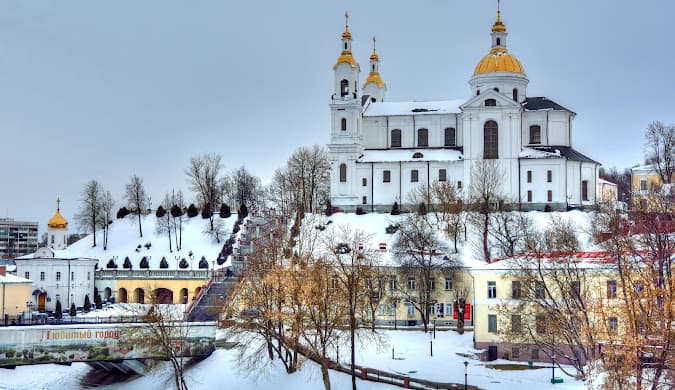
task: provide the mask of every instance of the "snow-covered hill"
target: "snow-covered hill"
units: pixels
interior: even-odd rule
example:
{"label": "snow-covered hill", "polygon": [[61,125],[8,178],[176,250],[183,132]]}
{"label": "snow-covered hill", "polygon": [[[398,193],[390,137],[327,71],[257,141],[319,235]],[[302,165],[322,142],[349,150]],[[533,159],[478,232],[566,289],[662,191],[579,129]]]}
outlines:
{"label": "snow-covered hill", "polygon": [[[99,269],[105,269],[109,260],[113,258],[119,269],[123,269],[124,258],[128,257],[132,264],[132,269],[140,269],[140,263],[144,256],[149,261],[149,269],[160,269],[161,258],[166,258],[168,269],[177,269],[181,259],[185,258],[189,265],[188,269],[198,269],[200,260],[204,257],[208,263],[209,269],[223,247],[223,242],[218,243],[211,236],[206,233],[209,229],[209,220],[200,217],[186,218],[183,224],[182,245],[180,251],[176,250],[175,239],[172,231],[171,241],[171,251],[169,247],[169,238],[167,233],[157,233],[157,219],[154,215],[142,216],[142,223],[143,237],[139,237],[139,229],[137,217],[129,217],[122,219],[116,219],[110,226],[107,249],[103,248],[103,232],[97,232],[97,246],[93,247],[93,238],[91,234],[73,244],[65,250],[55,251],[55,257],[66,258],[83,257],[99,259]],[[223,230],[226,234],[224,239],[228,238],[237,219],[236,214],[225,220],[215,216],[215,223],[222,224]]]}

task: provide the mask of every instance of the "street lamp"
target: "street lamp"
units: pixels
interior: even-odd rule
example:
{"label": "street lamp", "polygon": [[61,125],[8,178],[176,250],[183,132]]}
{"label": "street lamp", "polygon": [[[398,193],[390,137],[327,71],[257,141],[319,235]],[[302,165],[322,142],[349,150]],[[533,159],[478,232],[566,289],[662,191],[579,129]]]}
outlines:
{"label": "street lamp", "polygon": [[464,389],[467,390],[468,385],[467,380],[467,375],[468,361],[464,361],[465,373],[465,384]]}
{"label": "street lamp", "polygon": [[551,333],[552,339],[552,372],[551,383],[554,384],[555,382],[555,341],[554,343],[555,338],[555,334],[553,333]]}

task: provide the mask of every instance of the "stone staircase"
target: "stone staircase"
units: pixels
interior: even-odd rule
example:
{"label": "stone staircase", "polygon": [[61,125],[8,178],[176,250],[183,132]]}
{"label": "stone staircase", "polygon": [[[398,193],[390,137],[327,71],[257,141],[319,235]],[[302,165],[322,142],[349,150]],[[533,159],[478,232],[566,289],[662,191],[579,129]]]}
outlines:
{"label": "stone staircase", "polygon": [[215,277],[207,286],[207,287],[199,297],[188,309],[187,322],[217,321],[225,303],[227,298],[239,283],[239,278],[233,277]]}

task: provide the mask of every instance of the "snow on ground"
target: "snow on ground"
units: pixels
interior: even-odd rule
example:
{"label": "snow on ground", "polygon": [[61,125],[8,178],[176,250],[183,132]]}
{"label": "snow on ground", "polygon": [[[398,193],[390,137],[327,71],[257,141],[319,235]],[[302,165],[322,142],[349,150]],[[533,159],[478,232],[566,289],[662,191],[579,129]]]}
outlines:
{"label": "snow on ground", "polygon": [[[405,215],[393,216],[389,214],[370,213],[363,215],[358,215],[351,213],[337,213],[329,217],[308,214],[303,222],[311,227],[323,225],[327,228],[320,234],[326,237],[331,237],[337,235],[341,226],[347,226],[353,231],[357,229],[361,230],[370,236],[370,241],[363,243],[366,250],[378,251],[382,254],[381,260],[382,264],[395,264],[392,258],[392,249],[396,234],[386,234],[385,228],[391,224],[400,223]],[[581,250],[594,250],[591,232],[592,213],[575,210],[566,212],[546,212],[532,211],[523,213],[529,219],[536,230],[542,231],[550,227],[553,218],[559,218],[565,221],[570,221],[575,227]],[[482,252],[477,252],[475,248],[481,248],[480,235],[473,226],[467,223],[467,240],[463,241],[464,235],[460,234],[457,256],[466,267],[482,267],[485,263],[480,256]],[[446,237],[439,232],[439,239],[445,243],[446,250],[451,257],[455,246],[451,238]],[[387,250],[380,250],[383,243]],[[326,225],[328,220],[333,222]]]}
{"label": "snow on ground", "polygon": [[121,317],[135,317],[146,313],[151,307],[156,306],[159,311],[168,315],[170,315],[177,319],[182,319],[187,305],[183,304],[165,304],[155,305],[132,303],[127,303],[125,304],[113,304],[97,310],[93,310],[88,313],[78,314],[75,320],[78,318],[96,319],[104,322],[110,319],[114,320]]}
{"label": "snow on ground", "polygon": [[[484,389],[507,389],[520,388],[543,389],[584,389],[584,383],[563,375],[557,370],[556,375],[564,378],[564,383],[553,385],[549,383],[551,372],[550,368],[516,371],[506,371],[487,368],[486,363],[456,355],[460,353],[474,354],[471,331],[461,335],[451,331],[438,331],[433,341],[434,357],[429,357],[429,346],[430,336],[420,331],[382,331],[388,340],[385,344],[370,344],[358,350],[357,363],[364,366],[436,381],[464,383],[464,360],[468,361],[468,383]],[[263,372],[248,372],[237,363],[237,350],[226,350],[218,349],[208,358],[186,369],[188,387],[196,389],[258,389],[262,390],[319,389],[323,388],[319,367],[312,363],[305,363],[299,373],[287,375],[281,365],[274,363]],[[82,363],[75,363],[71,366],[45,365],[18,367],[14,370],[0,369],[0,389],[51,389],[80,388],[79,382],[87,373],[89,367]],[[100,388],[119,390],[135,389],[152,390],[172,387],[172,372],[169,362],[161,362],[145,376]],[[331,379],[334,390],[350,388],[350,376],[331,371]],[[398,387],[359,381],[358,388],[365,390],[393,389]],[[346,364],[347,350],[341,350],[341,363]],[[498,360],[490,364],[508,363],[512,362]],[[395,349],[395,359],[391,358],[391,347]]]}
{"label": "snow on ground", "polygon": [[[65,250],[55,250],[55,257],[66,258],[83,257],[99,259],[99,269],[105,269],[109,260],[114,258],[119,270],[123,268],[124,258],[129,257],[134,270],[140,269],[140,262],[143,257],[149,258],[149,269],[159,269],[162,257],[166,258],[168,265],[168,269],[178,269],[178,263],[183,257],[191,265],[186,269],[199,269],[199,262],[203,256],[207,261],[210,268],[223,247],[223,240],[228,239],[237,218],[236,213],[229,218],[223,219],[216,215],[214,219],[214,224],[222,224],[222,229],[226,234],[219,244],[211,237],[204,233],[210,228],[208,219],[203,219],[199,216],[192,218],[185,218],[183,223],[182,242],[181,250],[177,251],[175,245],[175,238],[172,232],[172,251],[169,250],[168,234],[157,232],[157,218],[153,214],[142,217],[143,238],[139,236],[138,218],[129,216],[123,219],[116,219],[110,226],[107,250],[103,250],[103,237],[102,232],[97,232],[97,246],[92,248],[93,238],[91,234],[73,244]],[[144,247],[148,243],[152,245],[148,248]],[[188,255],[192,252],[193,258]]]}

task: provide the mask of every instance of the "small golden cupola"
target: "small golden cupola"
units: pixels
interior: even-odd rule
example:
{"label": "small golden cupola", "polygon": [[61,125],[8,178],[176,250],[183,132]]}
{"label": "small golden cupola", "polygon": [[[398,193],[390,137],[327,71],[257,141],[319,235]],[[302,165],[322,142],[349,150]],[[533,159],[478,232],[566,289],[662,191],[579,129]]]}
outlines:
{"label": "small golden cupola", "polygon": [[514,56],[509,53],[506,47],[506,39],[507,35],[506,27],[501,19],[501,14],[498,2],[497,18],[492,27],[492,47],[489,53],[481,59],[475,68],[474,75],[499,72],[517,73],[524,74],[524,69],[519,60]]}
{"label": "small golden cupola", "polygon": [[60,210],[60,199],[57,199],[57,209],[55,214],[48,222],[48,228],[51,229],[67,229],[68,223],[66,219],[61,215]]}
{"label": "small golden cupola", "polygon": [[363,86],[364,95],[369,95],[373,102],[379,101],[383,101],[386,88],[385,84],[382,80],[379,71],[379,57],[376,50],[376,40],[373,36],[373,50],[370,59],[370,72]]}
{"label": "small golden cupola", "polygon": [[356,68],[359,66],[352,54],[351,48],[352,38],[351,32],[349,31],[348,20],[349,15],[345,11],[345,29],[342,35],[342,49],[341,53],[336,62],[333,68],[335,69],[339,64],[344,63],[348,63],[351,67]]}

